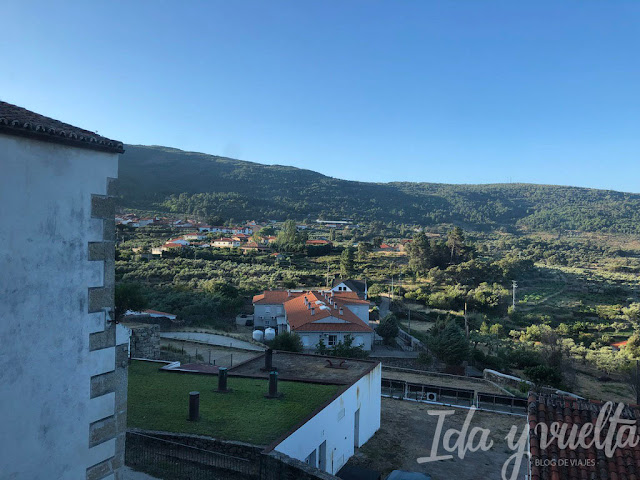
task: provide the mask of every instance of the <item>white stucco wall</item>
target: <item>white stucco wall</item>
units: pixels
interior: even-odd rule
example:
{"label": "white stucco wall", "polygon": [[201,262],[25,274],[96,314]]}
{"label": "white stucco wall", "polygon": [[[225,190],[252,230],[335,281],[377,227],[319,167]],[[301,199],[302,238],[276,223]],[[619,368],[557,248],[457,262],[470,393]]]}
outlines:
{"label": "white stucco wall", "polygon": [[344,342],[345,335],[350,335],[355,338],[353,345],[357,346],[361,337],[363,348],[366,351],[370,351],[373,344],[373,332],[365,332],[361,333],[359,332],[347,333],[337,332],[333,333],[329,332],[315,332],[301,331],[297,334],[300,336],[303,343],[303,349],[310,351],[315,351],[320,341],[320,337],[324,339],[325,346],[328,346],[328,334],[337,335],[337,342]]}
{"label": "white stucco wall", "polygon": [[103,221],[91,218],[91,194],[106,194],[107,177],[117,177],[117,155],[59,145],[0,134],[0,299],[0,477],[22,479],[56,478],[85,479],[87,468],[115,455],[115,439],[89,448],[89,423],[114,414],[115,400],[113,393],[90,400],[90,376],[114,370],[115,360],[113,347],[89,352],[89,334],[103,330],[105,325],[104,313],[88,314],[88,287],[104,285],[104,262],[88,261],[88,243],[103,241]]}
{"label": "white stucco wall", "polygon": [[346,304],[345,306],[368,325],[369,325],[369,304]]}
{"label": "white stucco wall", "polygon": [[359,409],[359,438],[358,447],[362,446],[380,427],[381,392],[381,367],[379,363],[370,373],[359,380],[320,412],[276,446],[275,450],[297,459],[303,461],[315,450],[316,467],[319,461],[319,446],[326,441],[326,471],[334,475],[355,452],[354,435],[355,412]]}
{"label": "white stucco wall", "polygon": [[254,307],[254,325],[257,327],[264,327],[265,325],[264,319],[269,319],[269,326],[274,328],[277,324],[277,317],[282,317],[285,315],[284,304],[274,304],[270,305],[262,304],[255,304]]}

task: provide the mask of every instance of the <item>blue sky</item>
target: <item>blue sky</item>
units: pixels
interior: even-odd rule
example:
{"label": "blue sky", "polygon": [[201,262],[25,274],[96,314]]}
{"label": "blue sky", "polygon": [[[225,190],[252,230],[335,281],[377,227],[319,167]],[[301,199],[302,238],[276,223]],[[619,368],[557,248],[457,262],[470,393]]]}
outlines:
{"label": "blue sky", "polygon": [[0,0],[4,28],[0,37],[0,99],[129,143],[163,145],[260,162],[309,168],[336,177],[369,181],[401,180],[458,183],[529,182],[573,185],[640,192],[640,1],[566,1],[432,1],[428,0],[348,1],[153,1],[27,2]]}

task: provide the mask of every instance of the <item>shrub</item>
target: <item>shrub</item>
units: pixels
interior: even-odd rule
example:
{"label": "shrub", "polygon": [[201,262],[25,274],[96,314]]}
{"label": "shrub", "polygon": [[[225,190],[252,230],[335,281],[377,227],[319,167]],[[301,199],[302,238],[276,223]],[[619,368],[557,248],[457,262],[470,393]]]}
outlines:
{"label": "shrub", "polygon": [[376,329],[376,333],[383,338],[385,344],[392,344],[394,340],[397,336],[399,332],[399,328],[397,319],[394,314],[389,314],[384,318],[380,321],[380,325]]}
{"label": "shrub", "polygon": [[277,335],[273,340],[269,342],[269,345],[272,349],[277,350],[293,352],[301,352],[303,349],[302,341],[297,333],[284,332]]}

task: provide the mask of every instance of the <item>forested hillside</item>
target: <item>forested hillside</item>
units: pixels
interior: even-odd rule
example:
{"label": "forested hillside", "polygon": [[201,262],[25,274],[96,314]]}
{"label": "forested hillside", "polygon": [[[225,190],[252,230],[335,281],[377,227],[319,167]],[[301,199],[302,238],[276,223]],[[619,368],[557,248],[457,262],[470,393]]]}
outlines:
{"label": "forested hillside", "polygon": [[276,165],[272,166],[168,148],[128,145],[119,163],[121,207],[194,215],[203,218],[216,215],[229,219],[284,219],[347,218],[357,221],[378,221],[428,225],[452,223],[475,229],[514,228],[551,231],[564,230],[640,233],[640,194],[571,187],[523,184],[457,185],[403,182],[387,183],[371,183],[340,180],[308,170]]}

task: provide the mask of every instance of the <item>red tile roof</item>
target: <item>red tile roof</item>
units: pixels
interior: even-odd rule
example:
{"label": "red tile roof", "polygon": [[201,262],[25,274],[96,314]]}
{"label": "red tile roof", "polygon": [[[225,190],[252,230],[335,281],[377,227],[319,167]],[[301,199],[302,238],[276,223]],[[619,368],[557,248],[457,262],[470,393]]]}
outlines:
{"label": "red tile roof", "polygon": [[[292,330],[297,331],[345,331],[352,332],[356,331],[365,332],[370,332],[373,330],[368,325],[347,308],[345,303],[335,298],[333,299],[338,305],[338,309],[329,304],[331,297],[326,298],[317,292],[308,292],[285,302],[284,305],[288,322]],[[345,321],[336,323],[336,319]],[[306,298],[308,302],[308,306],[305,300]],[[321,321],[326,319],[326,323]],[[342,314],[339,312],[342,308]]]}
{"label": "red tile roof", "polygon": [[[563,479],[606,480],[640,480],[640,445],[615,448],[612,458],[608,458],[603,449],[598,449],[593,441],[594,437],[593,428],[585,443],[591,446],[587,449],[582,447],[559,449],[557,438],[543,449],[541,443],[539,424],[546,424],[549,428],[551,423],[558,422],[560,428],[567,424],[566,440],[574,424],[579,432],[584,424],[589,423],[596,425],[603,403],[552,394],[533,394],[529,396],[528,417],[530,430],[531,480],[559,480]],[[621,418],[634,419],[638,427],[640,416],[640,406],[625,406]],[[604,441],[611,423],[605,421],[605,427],[599,437]],[[618,424],[615,436],[619,434],[626,439],[628,434]],[[548,437],[552,438],[550,427]],[[614,404],[614,411],[618,405]]]}
{"label": "red tile roof", "polygon": [[185,245],[177,243],[172,243],[170,242],[163,245],[166,248],[184,248],[185,246]]}
{"label": "red tile roof", "polygon": [[[355,292],[348,292],[334,293],[333,297],[329,292],[326,297],[320,291],[298,291],[272,290],[253,297],[253,304],[263,304],[270,305],[283,304],[286,312],[288,323],[294,331],[305,331],[372,332],[371,328],[348,308],[347,305],[362,304],[370,304],[365,300],[361,300]],[[313,316],[305,301],[305,297],[310,302],[310,306],[314,308]],[[334,308],[332,302],[337,304],[338,308]],[[334,320],[341,319],[343,323]],[[321,322],[324,318],[327,322]],[[342,314],[339,313],[342,307]]]}
{"label": "red tile roof", "polygon": [[302,292],[291,292],[289,296],[289,291],[275,290],[269,290],[259,295],[254,295],[252,303],[255,304],[261,304],[270,305],[283,304],[290,296],[293,297],[297,296],[302,295]]}
{"label": "red tile roof", "polygon": [[308,240],[306,241],[306,245],[330,245],[331,243],[331,242],[326,240],[322,240],[318,239],[319,240]]}

